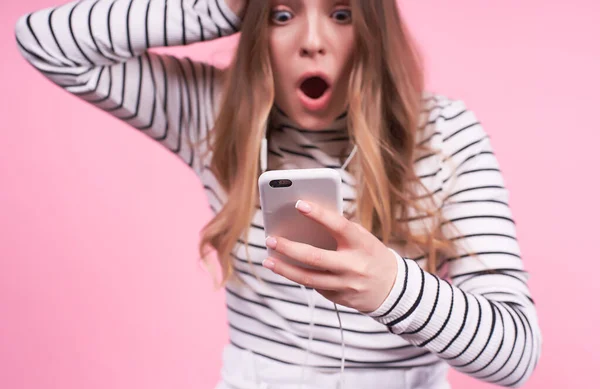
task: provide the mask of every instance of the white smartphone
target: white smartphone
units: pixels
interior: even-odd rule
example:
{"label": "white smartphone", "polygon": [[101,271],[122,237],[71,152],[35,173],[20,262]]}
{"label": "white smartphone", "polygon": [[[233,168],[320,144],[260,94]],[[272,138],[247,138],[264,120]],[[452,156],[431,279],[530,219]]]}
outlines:
{"label": "white smartphone", "polygon": [[[337,246],[336,240],[324,227],[300,213],[294,206],[299,199],[314,202],[314,203],[343,215],[343,200],[341,190],[341,176],[336,170],[328,168],[318,168],[314,169],[298,169],[266,171],[258,179],[260,199],[266,236],[280,236],[296,242],[304,243],[317,247],[329,250],[335,250]],[[268,255],[305,268],[310,267],[267,248]]]}

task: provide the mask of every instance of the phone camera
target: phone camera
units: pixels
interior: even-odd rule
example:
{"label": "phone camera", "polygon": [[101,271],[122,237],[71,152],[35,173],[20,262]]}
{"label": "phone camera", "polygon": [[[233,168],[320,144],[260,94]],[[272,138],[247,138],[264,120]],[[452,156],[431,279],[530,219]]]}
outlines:
{"label": "phone camera", "polygon": [[282,188],[289,187],[293,184],[291,180],[283,179],[280,180],[274,180],[270,181],[269,185],[274,188]]}

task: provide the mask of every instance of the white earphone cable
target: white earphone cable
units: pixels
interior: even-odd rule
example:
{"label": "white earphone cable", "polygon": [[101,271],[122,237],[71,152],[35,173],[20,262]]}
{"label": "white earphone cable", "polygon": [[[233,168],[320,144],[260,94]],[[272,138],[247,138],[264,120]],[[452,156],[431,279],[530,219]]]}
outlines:
{"label": "white earphone cable", "polygon": [[[313,337],[315,300],[314,296],[310,296],[304,285],[300,285],[306,296],[308,305],[310,311],[309,336],[304,362],[302,366],[300,389],[302,389],[304,382],[304,374],[310,352],[310,347]],[[341,339],[341,361],[340,376],[339,389],[342,389],[343,385],[343,378],[345,363],[345,348],[344,333],[341,318],[337,304],[334,303],[334,305],[340,329]],[[260,163],[261,172],[263,173],[267,170],[268,146],[266,132],[265,131],[263,139],[261,140]],[[345,170],[356,153],[358,148],[355,144],[350,154],[340,169]]]}
{"label": "white earphone cable", "polygon": [[300,284],[300,286],[306,296],[308,307],[310,311],[309,330],[309,336],[306,349],[305,358],[302,367],[301,374],[301,378],[299,388],[302,389],[304,384],[304,375],[310,353],[311,351],[310,347],[313,339],[314,321],[314,313],[316,301],[314,294],[313,293],[312,297],[304,285]]}

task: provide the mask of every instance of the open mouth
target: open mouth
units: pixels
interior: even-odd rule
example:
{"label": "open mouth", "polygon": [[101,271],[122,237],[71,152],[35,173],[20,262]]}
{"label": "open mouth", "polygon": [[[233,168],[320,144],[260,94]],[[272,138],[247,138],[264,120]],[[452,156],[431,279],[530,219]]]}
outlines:
{"label": "open mouth", "polygon": [[304,80],[300,86],[301,91],[307,96],[312,99],[317,99],[324,95],[327,90],[329,89],[329,85],[326,80],[318,76],[314,76],[316,77],[311,77]]}

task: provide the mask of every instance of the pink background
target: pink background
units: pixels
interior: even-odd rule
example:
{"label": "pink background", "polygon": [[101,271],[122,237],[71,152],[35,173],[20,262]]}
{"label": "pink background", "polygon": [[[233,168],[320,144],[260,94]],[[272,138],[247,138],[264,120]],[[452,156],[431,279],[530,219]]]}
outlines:
{"label": "pink background", "polygon": [[[56,4],[57,0],[3,1],[0,10],[1,87],[0,206],[0,388],[212,388],[218,379],[221,348],[227,340],[223,292],[214,292],[207,273],[196,266],[196,246],[199,228],[206,222],[207,208],[200,183],[183,163],[144,136],[54,87],[22,60],[16,51],[13,28],[19,14]],[[463,99],[474,109],[491,135],[509,187],[526,265],[532,274],[531,286],[538,305],[544,340],[542,361],[526,388],[592,388],[600,361],[600,336],[592,331],[599,325],[597,238],[599,210],[594,179],[598,177],[600,130],[598,123],[600,51],[599,4],[596,0],[550,1],[406,0],[402,3],[409,20],[428,57],[429,83],[439,92]],[[227,59],[222,42],[186,49],[195,57]],[[454,372],[451,379],[456,388],[489,387]]]}

